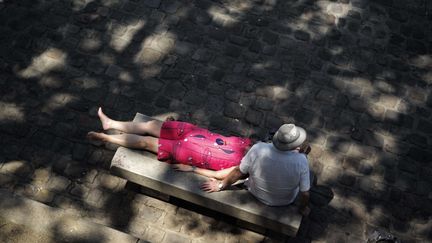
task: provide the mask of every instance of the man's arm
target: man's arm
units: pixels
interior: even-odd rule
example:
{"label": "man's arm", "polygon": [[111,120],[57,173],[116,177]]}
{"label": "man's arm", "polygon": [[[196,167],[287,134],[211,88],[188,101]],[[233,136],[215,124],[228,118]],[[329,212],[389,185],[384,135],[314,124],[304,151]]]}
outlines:
{"label": "man's arm", "polygon": [[221,181],[217,180],[213,178],[206,182],[201,185],[201,189],[210,193],[211,192],[217,192],[223,190],[237,181],[237,180],[242,179],[247,177],[247,174],[243,174],[240,170],[238,166],[237,166]]}
{"label": "man's arm", "polygon": [[308,205],[309,203],[309,197],[310,199],[309,191],[304,191],[306,192],[300,192],[300,205],[299,209],[300,213],[304,216],[308,216],[309,212],[310,214],[310,209]]}

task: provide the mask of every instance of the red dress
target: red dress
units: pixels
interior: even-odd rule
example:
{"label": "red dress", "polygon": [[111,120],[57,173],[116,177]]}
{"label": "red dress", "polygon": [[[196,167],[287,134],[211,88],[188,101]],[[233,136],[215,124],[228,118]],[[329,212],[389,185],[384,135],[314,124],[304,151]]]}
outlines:
{"label": "red dress", "polygon": [[239,165],[246,151],[247,147],[251,145],[250,139],[237,137],[228,137],[215,133],[210,132],[206,129],[200,128],[190,123],[174,121],[168,121],[163,123],[161,130],[158,147],[158,160],[170,163],[178,163],[185,164],[207,169],[216,170],[220,170]]}

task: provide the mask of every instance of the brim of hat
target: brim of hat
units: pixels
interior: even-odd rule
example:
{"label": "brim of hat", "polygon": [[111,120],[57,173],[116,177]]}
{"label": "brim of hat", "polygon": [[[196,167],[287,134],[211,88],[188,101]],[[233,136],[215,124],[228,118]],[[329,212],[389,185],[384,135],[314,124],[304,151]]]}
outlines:
{"label": "brim of hat", "polygon": [[307,134],[305,130],[301,127],[296,126],[300,134],[297,140],[291,143],[283,143],[276,139],[279,131],[276,132],[273,137],[272,141],[274,146],[279,150],[285,151],[292,150],[298,147],[306,140]]}

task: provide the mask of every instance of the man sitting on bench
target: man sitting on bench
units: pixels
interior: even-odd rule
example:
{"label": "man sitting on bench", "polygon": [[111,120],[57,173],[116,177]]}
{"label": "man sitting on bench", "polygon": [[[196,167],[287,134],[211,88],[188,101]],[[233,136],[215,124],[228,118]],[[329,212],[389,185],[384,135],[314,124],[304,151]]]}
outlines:
{"label": "man sitting on bench", "polygon": [[124,134],[109,135],[104,133],[88,132],[88,139],[113,143],[129,148],[144,149],[157,154],[158,160],[178,164],[175,168],[181,171],[192,171],[209,177],[221,179],[222,181],[213,179],[203,184],[202,189],[209,192],[220,191],[240,179],[249,176],[249,180],[246,184],[250,192],[262,202],[272,206],[287,205],[293,202],[300,189],[302,201],[301,213],[305,215],[309,213],[308,203],[309,177],[309,171],[307,159],[304,152],[308,153],[310,149],[306,142],[306,133],[304,129],[291,124],[286,124],[280,127],[273,138],[273,144],[259,143],[251,147],[252,143],[250,139],[237,137],[226,137],[185,122],[169,121],[164,122],[156,120],[145,122],[127,122],[115,121],[104,114],[99,107],[98,114],[104,130],[115,129],[124,132]]}
{"label": "man sitting on bench", "polygon": [[240,179],[248,178],[245,183],[246,188],[260,201],[270,206],[281,206],[291,204],[295,199],[300,190],[300,213],[305,216],[309,214],[310,210],[308,206],[309,199],[310,177],[308,162],[306,155],[310,150],[310,146],[307,145],[306,138],[306,130],[293,124],[283,124],[273,136],[272,143],[258,143],[253,146],[241,161],[240,165],[235,167],[230,173],[221,180],[211,179],[202,185],[202,189],[208,192],[217,192],[222,190]]}

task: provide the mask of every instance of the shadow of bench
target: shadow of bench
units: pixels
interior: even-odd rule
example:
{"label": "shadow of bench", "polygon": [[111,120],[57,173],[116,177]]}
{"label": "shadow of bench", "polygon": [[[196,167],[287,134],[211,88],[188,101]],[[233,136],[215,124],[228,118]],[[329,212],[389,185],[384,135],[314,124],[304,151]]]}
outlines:
{"label": "shadow of bench", "polygon": [[[111,167],[111,173],[134,183],[192,203],[239,219],[251,224],[255,225],[290,236],[295,236],[300,226],[302,217],[298,212],[297,206],[270,207],[265,205],[258,201],[247,190],[227,190],[216,193],[207,193],[200,190],[200,185],[207,180],[207,178],[193,173],[182,173],[174,171],[169,164],[157,160],[155,155],[144,151],[128,149],[123,147],[119,147],[116,152],[112,160]],[[153,118],[137,113],[134,119],[135,122],[146,121],[153,119]]]}

